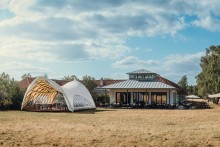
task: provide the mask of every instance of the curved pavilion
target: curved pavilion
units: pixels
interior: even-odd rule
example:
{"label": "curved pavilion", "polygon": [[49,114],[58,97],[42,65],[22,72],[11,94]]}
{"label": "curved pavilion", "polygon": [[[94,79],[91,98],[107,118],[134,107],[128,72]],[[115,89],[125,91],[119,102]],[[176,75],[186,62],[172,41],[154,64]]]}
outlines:
{"label": "curved pavilion", "polygon": [[29,85],[25,94],[23,100],[21,108],[22,110],[43,111],[41,110],[48,111],[52,111],[67,110],[72,111],[86,109],[95,109],[96,107],[94,103],[93,99],[90,93],[86,87],[81,83],[75,80],[67,83],[65,85],[61,86],[52,80],[49,79],[45,77],[38,77]]}

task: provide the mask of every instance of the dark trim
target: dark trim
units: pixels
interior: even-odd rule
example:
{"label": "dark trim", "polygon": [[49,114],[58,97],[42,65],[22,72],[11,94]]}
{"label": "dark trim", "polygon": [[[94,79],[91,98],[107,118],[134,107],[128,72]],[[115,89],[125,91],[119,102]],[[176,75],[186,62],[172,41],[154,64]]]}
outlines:
{"label": "dark trim", "polygon": [[149,97],[146,89],[146,99],[147,97],[146,103],[149,104]]}
{"label": "dark trim", "polygon": [[169,91],[169,105],[170,103],[170,89]]}
{"label": "dark trim", "polygon": [[117,105],[117,92],[115,92],[115,97],[116,107]]}
{"label": "dark trim", "polygon": [[127,107],[128,105],[128,89],[127,91],[126,97],[127,101],[126,99],[127,103]]}
{"label": "dark trim", "polygon": [[[107,93],[105,88],[105,104],[107,101]],[[109,103],[110,103],[110,102],[109,101]]]}

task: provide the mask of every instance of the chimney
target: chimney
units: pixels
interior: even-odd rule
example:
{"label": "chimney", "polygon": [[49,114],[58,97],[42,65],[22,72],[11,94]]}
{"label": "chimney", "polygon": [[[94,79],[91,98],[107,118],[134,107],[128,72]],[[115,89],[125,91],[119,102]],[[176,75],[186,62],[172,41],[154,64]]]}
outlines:
{"label": "chimney", "polygon": [[103,78],[101,78],[100,81],[100,87],[104,86],[103,85]]}

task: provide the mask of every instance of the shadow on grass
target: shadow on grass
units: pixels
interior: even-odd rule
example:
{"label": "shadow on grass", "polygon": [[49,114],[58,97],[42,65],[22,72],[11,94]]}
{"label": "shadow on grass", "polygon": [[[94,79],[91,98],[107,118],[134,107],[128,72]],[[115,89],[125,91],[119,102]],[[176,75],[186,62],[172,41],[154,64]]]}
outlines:
{"label": "shadow on grass", "polygon": [[[68,113],[83,114],[93,114],[101,112],[110,111],[115,111],[115,109],[109,109],[101,108],[97,108],[99,109],[94,109],[90,110],[92,109],[78,110],[73,111],[75,112],[68,111],[64,111],[60,110],[62,111],[47,110],[22,110],[23,112],[27,112],[28,113],[32,112],[41,113]],[[5,111],[9,111],[11,110],[7,110]],[[16,111],[22,111],[20,110],[19,110]]]}
{"label": "shadow on grass", "polygon": [[99,109],[87,110],[83,110],[75,111],[76,113],[81,114],[93,114],[101,112],[112,111],[117,111],[115,109],[111,109],[97,108]]}

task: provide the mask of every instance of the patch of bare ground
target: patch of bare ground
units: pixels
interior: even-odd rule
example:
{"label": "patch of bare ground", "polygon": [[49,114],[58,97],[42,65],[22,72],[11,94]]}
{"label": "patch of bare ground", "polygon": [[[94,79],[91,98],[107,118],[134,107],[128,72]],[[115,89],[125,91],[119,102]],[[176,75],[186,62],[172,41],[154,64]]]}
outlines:
{"label": "patch of bare ground", "polygon": [[94,112],[88,111],[72,113],[56,113],[36,112],[10,111],[0,112],[0,146],[110,146],[187,146],[191,147],[198,146],[220,146],[220,107],[213,108],[215,109],[185,110],[161,110],[139,109],[98,109]]}

